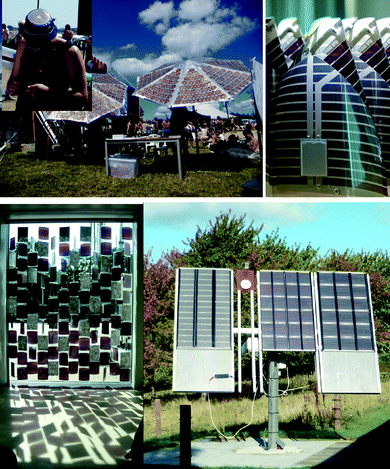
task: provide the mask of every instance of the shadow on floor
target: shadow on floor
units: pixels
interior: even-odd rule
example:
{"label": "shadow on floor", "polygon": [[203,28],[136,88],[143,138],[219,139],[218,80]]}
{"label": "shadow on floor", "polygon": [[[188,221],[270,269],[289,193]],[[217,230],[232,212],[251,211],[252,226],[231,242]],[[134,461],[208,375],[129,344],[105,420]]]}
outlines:
{"label": "shadow on floor", "polygon": [[388,439],[390,432],[390,420],[359,438],[350,445],[325,461],[314,467],[324,469],[332,468],[335,469],[350,467],[361,468],[373,468],[382,467],[387,464],[384,461],[388,460]]}
{"label": "shadow on floor", "polygon": [[140,457],[136,452],[132,454],[133,458],[142,457],[142,426],[139,430],[143,412],[142,397],[139,392],[126,389],[98,389],[40,388],[25,388],[13,386],[0,388],[0,445],[12,449],[18,460],[18,469],[78,468],[82,469],[95,468],[126,468],[135,467],[135,464],[125,458],[132,447],[134,439],[138,440],[138,444],[133,446],[140,449]]}

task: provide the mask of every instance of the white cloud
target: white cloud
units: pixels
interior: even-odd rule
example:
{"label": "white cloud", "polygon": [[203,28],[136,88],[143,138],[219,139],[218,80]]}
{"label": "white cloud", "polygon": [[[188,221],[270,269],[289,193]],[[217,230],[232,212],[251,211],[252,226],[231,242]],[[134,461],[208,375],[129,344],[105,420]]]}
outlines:
{"label": "white cloud", "polygon": [[227,7],[221,4],[221,0],[183,0],[175,11],[174,1],[166,2],[156,1],[145,10],[139,13],[140,22],[153,29],[155,33],[162,36],[162,43],[167,52],[180,53],[185,56],[190,57],[202,56],[221,50],[240,37],[255,28],[257,23],[246,17],[238,15],[238,5]]}
{"label": "white cloud", "polygon": [[169,52],[180,52],[186,57],[203,56],[215,52],[224,48],[244,34],[252,29],[252,24],[240,27],[233,24],[223,22],[211,24],[204,22],[188,22],[176,27],[169,29],[166,34],[162,37],[162,42]]}
{"label": "white cloud", "polygon": [[253,105],[253,100],[252,98],[239,102],[235,102],[230,105],[229,106],[229,112],[240,115],[253,115],[255,111],[254,104]]}
{"label": "white cloud", "polygon": [[137,49],[137,47],[135,43],[131,43],[133,44],[128,44],[125,46],[120,47],[121,50],[133,50]]}
{"label": "white cloud", "polygon": [[158,57],[148,56],[141,60],[134,58],[130,58],[118,59],[112,62],[112,66],[115,70],[125,75],[135,76],[139,76],[147,73],[158,67],[167,63],[177,62],[177,61],[181,60],[181,56],[177,54],[164,54]]}
{"label": "white cloud", "polygon": [[94,55],[97,59],[106,64],[108,69],[111,67],[112,54],[111,52],[96,50],[95,48],[93,51],[93,57]]}
{"label": "white cloud", "polygon": [[198,21],[203,18],[206,18],[214,14],[217,9],[220,2],[216,0],[184,0],[180,5],[178,12],[179,18],[183,20]]}
{"label": "white cloud", "polygon": [[170,118],[172,113],[170,109],[164,106],[159,106],[156,111],[154,117],[155,117],[159,119],[163,119]]}
{"label": "white cloud", "polygon": [[169,28],[170,20],[175,14],[173,1],[163,3],[163,2],[157,0],[154,4],[150,5],[147,9],[139,13],[139,18],[142,24],[144,24],[151,28],[155,25],[155,32],[158,34],[162,34]]}

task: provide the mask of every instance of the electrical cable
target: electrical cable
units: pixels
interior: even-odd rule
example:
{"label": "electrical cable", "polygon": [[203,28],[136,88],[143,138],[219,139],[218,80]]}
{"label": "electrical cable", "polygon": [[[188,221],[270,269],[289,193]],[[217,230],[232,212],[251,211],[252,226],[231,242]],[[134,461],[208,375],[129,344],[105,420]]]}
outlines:
{"label": "electrical cable", "polygon": [[207,393],[208,397],[208,401],[211,420],[213,425],[216,430],[223,438],[228,439],[234,439],[238,433],[252,424],[254,413],[254,405],[258,387],[256,387],[256,389],[254,393],[253,401],[252,402],[251,419],[249,423],[242,427],[232,436],[227,436],[222,433],[217,427],[214,422],[212,415],[212,412],[210,400],[210,393]]}
{"label": "electrical cable", "polygon": [[[285,395],[289,392],[310,387],[312,385],[306,385],[299,387],[293,388],[289,388],[290,382],[288,367],[286,367],[287,378],[288,380],[287,384],[287,388],[279,394],[278,393],[278,397],[284,396]],[[263,377],[264,381],[268,382],[268,380],[264,374],[263,373]],[[264,391],[264,395],[268,397],[270,396]]]}

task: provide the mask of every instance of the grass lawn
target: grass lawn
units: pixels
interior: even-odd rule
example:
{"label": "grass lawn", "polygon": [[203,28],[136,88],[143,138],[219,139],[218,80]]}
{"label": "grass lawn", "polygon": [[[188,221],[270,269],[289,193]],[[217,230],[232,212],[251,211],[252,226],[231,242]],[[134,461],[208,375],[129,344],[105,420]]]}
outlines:
{"label": "grass lawn", "polygon": [[68,157],[53,154],[41,159],[36,153],[6,153],[0,163],[0,196],[5,197],[240,197],[253,194],[244,193],[243,184],[260,175],[260,163],[253,160],[216,156],[206,148],[201,148],[198,156],[191,147],[188,157],[181,162],[185,168],[183,180],[179,180],[176,159],[172,154],[169,161],[154,161],[151,156],[141,160],[139,175],[132,179],[120,179],[106,176],[104,159],[92,162],[83,157],[77,160],[72,156]]}
{"label": "grass lawn", "polygon": [[[341,429],[334,429],[333,395],[321,395],[317,401],[315,393],[311,390],[288,394],[279,399],[280,438],[300,439],[357,439],[390,420],[390,381],[386,380],[382,384],[382,393],[378,395],[343,395],[341,400],[342,406],[342,422]],[[191,405],[192,440],[218,435],[211,421],[208,401],[199,395],[172,394],[168,391],[162,391],[155,396],[160,399],[161,411],[161,437],[156,439],[156,403],[151,400],[149,395],[145,395],[144,408],[144,429],[145,451],[152,451],[162,447],[176,447],[179,439],[179,405]],[[215,399],[211,402],[213,419],[218,429],[228,436],[232,436],[236,431],[248,423],[251,417],[252,399],[232,397],[221,400]],[[254,407],[254,418],[250,426],[241,431],[243,437],[268,438],[268,401],[265,395],[256,399]]]}

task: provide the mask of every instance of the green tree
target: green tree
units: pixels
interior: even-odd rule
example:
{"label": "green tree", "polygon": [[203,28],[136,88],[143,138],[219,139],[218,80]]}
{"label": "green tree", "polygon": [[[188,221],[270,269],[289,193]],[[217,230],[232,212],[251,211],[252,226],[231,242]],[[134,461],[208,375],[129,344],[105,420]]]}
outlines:
{"label": "green tree", "polygon": [[196,234],[194,239],[188,239],[185,244],[189,245],[190,249],[184,261],[187,266],[196,267],[225,268],[242,269],[259,241],[259,235],[264,225],[259,228],[254,228],[252,222],[247,228],[245,225],[245,214],[241,217],[237,218],[231,215],[231,211],[228,213],[222,214],[217,217],[215,222],[209,221],[209,225],[204,231],[198,226]]}

